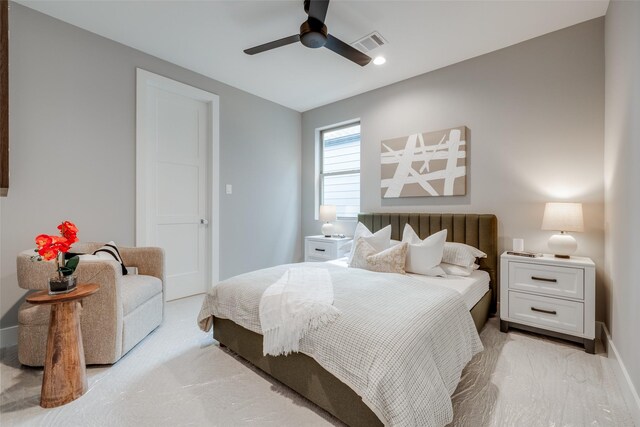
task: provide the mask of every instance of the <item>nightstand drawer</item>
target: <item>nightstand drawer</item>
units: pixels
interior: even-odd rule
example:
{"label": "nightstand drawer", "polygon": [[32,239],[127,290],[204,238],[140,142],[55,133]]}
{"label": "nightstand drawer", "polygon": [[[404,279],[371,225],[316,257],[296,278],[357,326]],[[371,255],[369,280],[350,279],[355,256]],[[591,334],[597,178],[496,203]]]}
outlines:
{"label": "nightstand drawer", "polygon": [[322,242],[318,241],[308,240],[306,243],[305,253],[307,254],[307,257],[312,258],[324,260],[330,260],[336,258],[335,249],[336,251],[336,245],[330,242]]}
{"label": "nightstand drawer", "polygon": [[584,330],[584,305],[580,302],[563,300],[537,295],[532,295],[513,291],[509,291],[509,320],[516,322],[521,321],[526,323],[543,327],[548,327],[568,332],[582,334]]}
{"label": "nightstand drawer", "polygon": [[513,262],[509,262],[509,276],[508,285],[509,289],[513,289],[549,295],[578,299],[584,299],[584,270],[579,268],[564,267],[548,265]]}
{"label": "nightstand drawer", "polygon": [[309,262],[325,262],[328,260],[325,258],[321,258],[313,256],[310,256],[304,261]]}

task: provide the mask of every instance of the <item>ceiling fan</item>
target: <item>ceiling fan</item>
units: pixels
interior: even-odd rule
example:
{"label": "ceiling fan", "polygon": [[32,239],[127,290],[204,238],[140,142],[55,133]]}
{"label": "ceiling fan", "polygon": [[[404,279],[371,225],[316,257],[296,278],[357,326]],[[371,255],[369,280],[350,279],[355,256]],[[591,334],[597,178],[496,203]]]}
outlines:
{"label": "ceiling fan", "polygon": [[304,10],[308,14],[308,18],[300,27],[300,33],[244,50],[245,54],[252,55],[294,43],[299,41],[305,46],[311,48],[319,48],[323,46],[357,64],[361,66],[365,66],[371,61],[370,57],[328,33],[327,28],[324,22],[329,4],[329,0],[304,0]]}

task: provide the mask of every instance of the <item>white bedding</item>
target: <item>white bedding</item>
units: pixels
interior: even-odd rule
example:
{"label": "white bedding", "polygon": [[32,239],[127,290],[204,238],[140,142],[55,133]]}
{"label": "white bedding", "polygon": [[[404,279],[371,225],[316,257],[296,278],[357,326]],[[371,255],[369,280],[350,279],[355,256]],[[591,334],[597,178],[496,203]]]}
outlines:
{"label": "white bedding", "polygon": [[[475,354],[482,351],[483,347],[468,309],[458,292],[441,286],[428,286],[411,276],[391,273],[379,273],[353,268],[346,269],[324,262],[323,267],[329,271],[334,288],[334,306],[342,313],[333,323],[309,332],[300,342],[300,351],[315,359],[322,367],[353,389],[384,423],[391,426],[443,426],[451,422],[453,415],[450,395],[455,391],[463,369]],[[307,266],[318,267],[318,263],[303,263],[278,266],[241,275],[218,283],[208,292],[198,317],[199,326],[207,332],[212,326],[211,316],[230,319],[242,327],[261,334],[258,306],[262,293],[291,267]]]}
{"label": "white bedding", "polygon": [[[471,275],[466,277],[450,275],[446,278],[425,276],[424,275],[407,273],[407,275],[421,281],[426,284],[443,286],[455,290],[460,294],[468,309],[471,310],[480,300],[490,288],[490,276],[486,271],[480,270],[474,270]],[[348,261],[347,256],[336,260],[326,262],[344,268],[348,268]]]}

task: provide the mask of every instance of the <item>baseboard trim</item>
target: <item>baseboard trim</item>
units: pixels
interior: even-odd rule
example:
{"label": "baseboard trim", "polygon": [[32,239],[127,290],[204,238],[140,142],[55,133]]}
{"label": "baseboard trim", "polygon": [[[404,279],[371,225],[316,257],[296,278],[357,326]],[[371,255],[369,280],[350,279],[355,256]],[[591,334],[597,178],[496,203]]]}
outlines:
{"label": "baseboard trim", "polygon": [[613,362],[614,370],[621,388],[625,401],[633,419],[635,425],[640,426],[640,397],[629,375],[625,365],[618,352],[617,349],[605,324],[601,322],[596,322],[600,324],[599,328],[603,332],[601,336],[603,344],[607,352],[607,358]]}
{"label": "baseboard trim", "polygon": [[18,326],[9,327],[0,329],[0,348],[4,348],[12,346],[17,345],[18,331]]}

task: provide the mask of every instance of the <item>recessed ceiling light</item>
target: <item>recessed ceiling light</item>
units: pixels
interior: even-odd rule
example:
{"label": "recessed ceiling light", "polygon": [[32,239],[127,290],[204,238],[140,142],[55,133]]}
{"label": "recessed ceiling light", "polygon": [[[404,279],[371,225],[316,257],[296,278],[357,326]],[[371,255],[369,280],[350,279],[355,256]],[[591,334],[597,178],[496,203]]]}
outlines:
{"label": "recessed ceiling light", "polygon": [[387,62],[386,61],[385,57],[381,56],[377,56],[373,61],[374,64],[377,65],[382,65]]}

